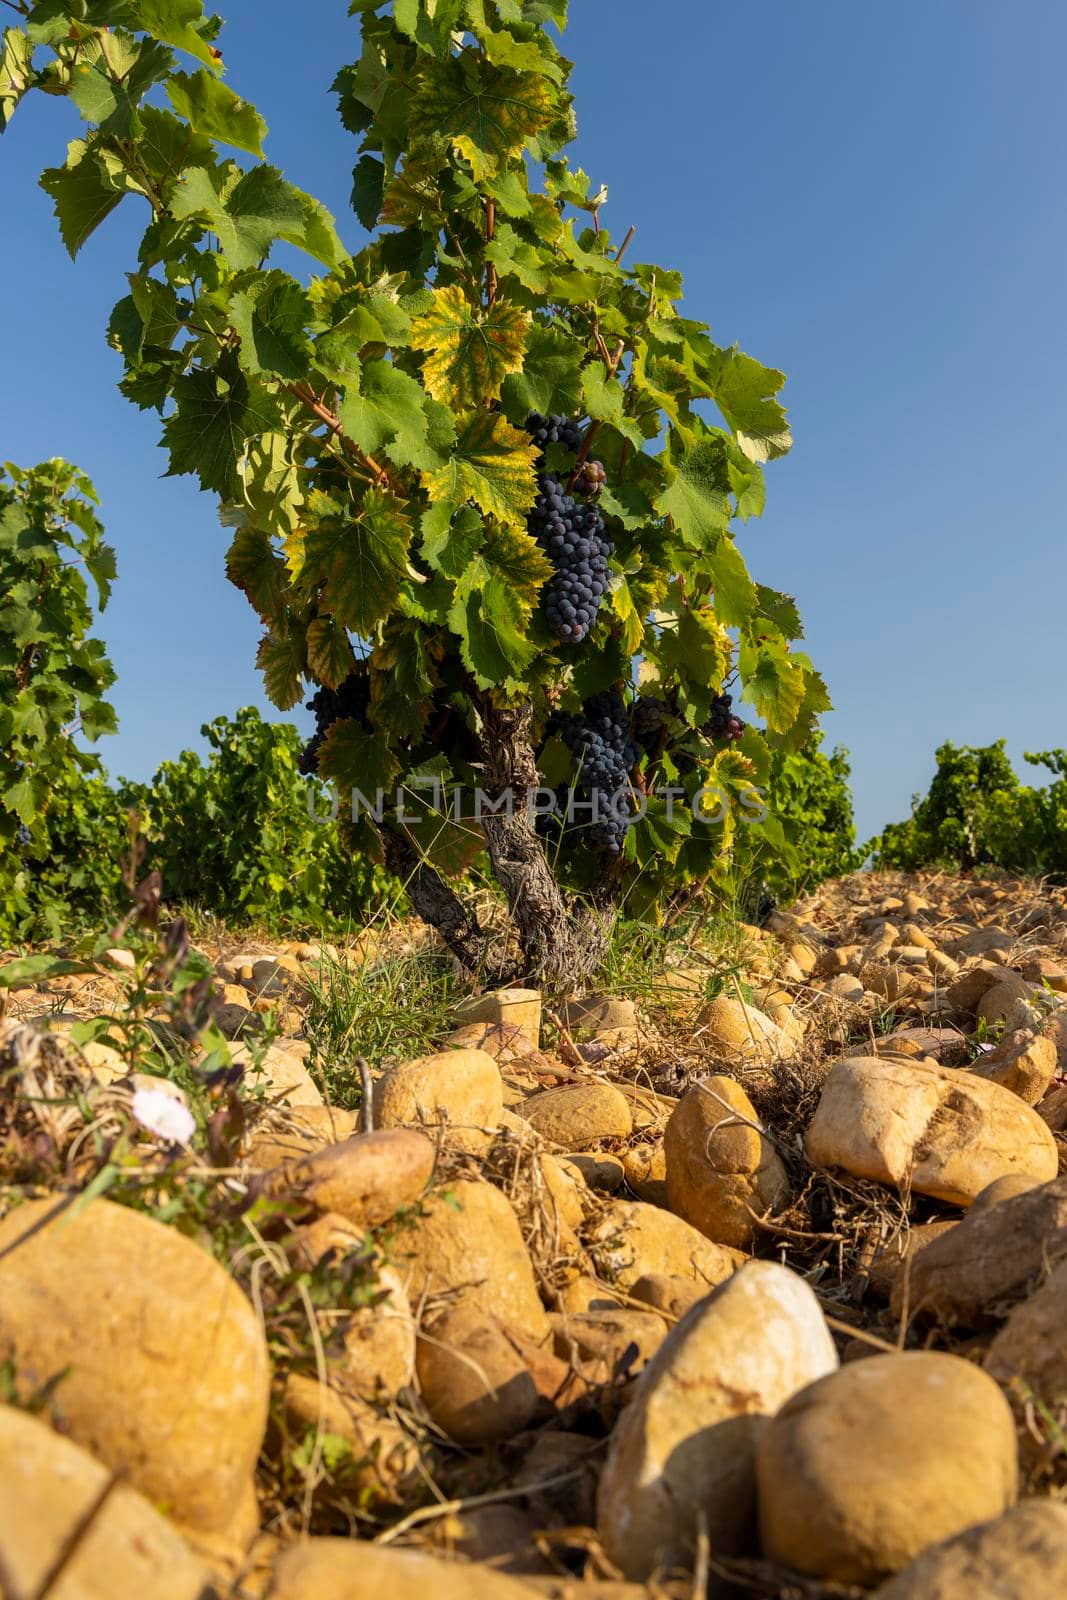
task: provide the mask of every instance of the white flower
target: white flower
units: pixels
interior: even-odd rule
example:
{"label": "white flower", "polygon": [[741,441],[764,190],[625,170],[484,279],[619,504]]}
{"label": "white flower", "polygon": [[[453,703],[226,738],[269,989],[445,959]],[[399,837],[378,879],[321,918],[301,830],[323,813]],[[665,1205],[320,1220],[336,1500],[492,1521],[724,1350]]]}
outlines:
{"label": "white flower", "polygon": [[146,1129],[161,1139],[180,1144],[188,1144],[196,1128],[195,1119],[186,1105],[171,1092],[165,1089],[138,1088],[134,1093],[131,1107],[134,1118]]}

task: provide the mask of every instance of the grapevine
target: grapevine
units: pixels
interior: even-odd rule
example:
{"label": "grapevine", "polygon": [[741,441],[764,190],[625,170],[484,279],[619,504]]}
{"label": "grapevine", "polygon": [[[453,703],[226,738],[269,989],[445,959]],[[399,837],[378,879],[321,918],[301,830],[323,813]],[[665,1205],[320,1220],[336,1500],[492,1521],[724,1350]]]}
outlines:
{"label": "grapevine", "polygon": [[[390,790],[429,770],[453,787],[513,793],[514,805],[482,819],[483,844],[508,902],[526,975],[577,981],[596,964],[608,902],[640,884],[652,907],[687,880],[728,885],[736,827],[702,828],[685,803],[668,813],[659,795],[682,772],[687,800],[708,780],[733,799],[768,780],[775,752],[804,746],[828,700],[790,597],[749,576],[738,538],[764,505],[764,468],[791,448],[778,371],[713,338],[684,301],[681,275],[642,261],[608,227],[607,194],[566,159],[575,126],[567,62],[548,23],[566,24],[566,0],[487,6],[468,0],[358,1],[360,53],[335,79],[341,120],[357,142],[352,206],[371,240],[352,252],[349,229],[266,159],[264,120],[224,79],[218,22],[195,0],[9,4],[0,129],[34,91],[71,99],[85,133],[41,177],[72,257],[118,205],[141,207],[146,231],[107,328],[127,397],[159,415],[170,474],[190,474],[218,498],[231,538],[225,568],[262,620],[258,661],[272,702],[287,711],[313,691],[320,726],[303,763],[342,790]],[[550,861],[523,802],[547,781],[555,716],[579,717],[602,694],[621,697],[645,806],[597,839],[563,838]],[[446,881],[456,852],[387,820],[358,844],[379,849],[462,963],[479,968],[487,943],[474,911]],[[728,680],[755,714],[749,725],[716,710]],[[646,698],[668,708],[655,736],[632,719]],[[630,753],[612,732],[604,782]],[[357,664],[367,693],[345,700]]]}

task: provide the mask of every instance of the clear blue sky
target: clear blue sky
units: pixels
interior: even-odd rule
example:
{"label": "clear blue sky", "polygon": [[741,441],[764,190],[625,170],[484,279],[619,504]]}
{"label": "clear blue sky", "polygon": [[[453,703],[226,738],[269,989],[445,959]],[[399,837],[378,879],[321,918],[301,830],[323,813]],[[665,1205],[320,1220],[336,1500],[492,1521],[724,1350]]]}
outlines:
{"label": "clear blue sky", "polygon": [[[812,655],[827,675],[837,709],[826,721],[829,740],[851,748],[860,834],[906,814],[911,793],[927,783],[937,742],[1009,739],[1010,752],[1067,744],[1067,441],[1064,160],[1067,149],[1067,9],[1060,0],[908,0],[896,6],[829,0],[738,5],[712,0],[574,0],[565,47],[577,63],[578,159],[610,191],[609,226],[638,225],[634,256],[684,270],[689,314],[710,322],[715,336],[786,370],[796,450],[770,470],[768,513],[741,536],[755,576],[798,595]],[[0,455],[24,463],[62,453],[97,479],[121,577],[102,627],[118,669],[119,735],[101,746],[109,768],[139,778],[197,738],[202,721],[263,698],[253,663],[258,626],[243,597],[223,579],[224,538],[211,500],[185,479],[163,479],[157,419],[130,406],[116,390],[119,362],[103,342],[108,311],[123,292],[143,219],[129,200],[70,264],[36,177],[78,131],[69,106],[37,95],[21,107],[0,147],[3,322]],[[327,87],[337,66],[357,55],[357,28],[342,0],[231,0],[223,44],[231,84],[268,117],[270,158],[333,207],[353,247],[362,235],[346,206],[355,144],[340,128]]]}

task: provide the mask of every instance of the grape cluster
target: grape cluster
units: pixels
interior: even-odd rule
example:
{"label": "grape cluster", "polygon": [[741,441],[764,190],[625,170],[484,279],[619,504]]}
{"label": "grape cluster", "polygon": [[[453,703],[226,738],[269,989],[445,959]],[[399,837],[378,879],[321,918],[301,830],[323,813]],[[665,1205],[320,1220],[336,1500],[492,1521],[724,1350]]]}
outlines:
{"label": "grape cluster", "polygon": [[612,552],[612,543],[607,539],[602,518],[597,506],[579,503],[566,493],[559,477],[551,473],[539,477],[539,495],[529,516],[528,529],[552,561],[555,571],[546,588],[544,599],[546,615],[553,634],[561,641],[580,642],[587,636],[595,620],[601,599],[608,587],[608,558]]}
{"label": "grape cluster", "polygon": [[576,810],[574,831],[577,842],[585,842],[593,849],[615,855],[620,854],[631,820],[627,806],[615,797],[627,792],[630,774],[640,757],[639,747],[631,740],[629,718],[621,695],[607,690],[586,701],[581,714],[559,716],[556,726],[572,755],[578,772],[575,797],[579,806],[593,805],[593,811]]}
{"label": "grape cluster", "polygon": [[706,736],[716,741],[725,740],[732,742],[739,740],[746,730],[746,725],[732,710],[733,700],[730,694],[719,694],[712,702],[711,716],[704,725],[702,730]]}
{"label": "grape cluster", "polygon": [[631,715],[631,723],[634,737],[639,744],[647,750],[655,744],[668,716],[667,706],[663,700],[651,697],[641,697],[636,700]]}
{"label": "grape cluster", "polygon": [[314,714],[316,719],[316,731],[298,758],[298,771],[305,776],[317,773],[319,751],[330,729],[336,721],[349,718],[362,721],[369,702],[369,682],[365,672],[350,674],[336,690],[321,686],[305,707]]}
{"label": "grape cluster", "polygon": [[24,824],[20,823],[18,827],[16,836],[18,845],[20,850],[24,850],[32,842],[32,835],[28,827]]}
{"label": "grape cluster", "polygon": [[580,424],[573,419],[554,414],[546,416],[532,412],[525,422],[525,430],[543,454],[549,444],[558,444],[572,453],[577,453],[582,443],[583,430]]}

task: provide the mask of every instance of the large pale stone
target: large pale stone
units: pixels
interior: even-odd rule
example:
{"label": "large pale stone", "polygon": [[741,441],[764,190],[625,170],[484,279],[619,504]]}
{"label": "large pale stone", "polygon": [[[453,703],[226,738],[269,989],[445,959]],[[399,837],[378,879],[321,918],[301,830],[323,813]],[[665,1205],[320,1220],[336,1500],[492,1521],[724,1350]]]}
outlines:
{"label": "large pale stone", "polygon": [[56,1394],[72,1438],[192,1531],[242,1542],[251,1537],[257,1523],[253,1473],[267,1418],[269,1363],[262,1331],[249,1300],[208,1253],[178,1232],[128,1208],[100,1199],[77,1211],[43,1199],[20,1206],[0,1222],[0,1361],[12,1359],[20,1384],[32,1390],[68,1368]]}
{"label": "large pale stone", "polygon": [[782,1161],[761,1128],[753,1105],[739,1084],[725,1076],[711,1076],[692,1085],[672,1114],[664,1134],[667,1201],[672,1210],[714,1241],[741,1249],[752,1242],[758,1218],[781,1207],[789,1199],[789,1181]]}
{"label": "large pale stone", "polygon": [[585,1084],[548,1089],[526,1099],[517,1109],[543,1138],[565,1150],[583,1150],[598,1139],[626,1139],[632,1131],[633,1119],[630,1106],[619,1090],[607,1083],[591,1082]]}
{"label": "large pale stone", "polygon": [[861,1057],[838,1061],[829,1072],[805,1142],[807,1156],[816,1167],[839,1167],[855,1176],[901,1186],[959,1205],[968,1205],[987,1184],[1008,1172],[1022,1172],[1043,1181],[1054,1177],[1059,1163],[1055,1140],[1046,1125],[1009,1090],[966,1073],[917,1062]]}
{"label": "large pale stone", "polygon": [[450,1184],[446,1196],[435,1194],[426,1200],[414,1225],[397,1234],[393,1244],[393,1259],[406,1281],[411,1305],[418,1308],[423,1296],[452,1291],[461,1305],[498,1318],[518,1332],[534,1339],[547,1338],[550,1323],[537,1292],[533,1268],[514,1210],[503,1193],[482,1181],[461,1180]]}
{"label": "large pale stone", "polygon": [[637,1028],[639,1019],[635,1003],[628,999],[594,995],[583,999],[566,1002],[561,1009],[561,1016],[567,1028],[579,1031],[633,1030]]}
{"label": "large pale stone", "polygon": [[776,1263],[754,1261],[696,1306],[677,1325],[639,1379],[633,1397],[613,1431],[598,1493],[597,1528],[607,1555],[628,1579],[644,1579],[659,1565],[691,1565],[697,1529],[702,1515],[714,1551],[727,1553],[748,1547],[755,1528],[755,1448],[764,1423],[796,1390],[837,1367],[835,1348],[813,1293],[802,1278]]}
{"label": "large pale stone", "polygon": [[539,1048],[542,1006],[542,998],[539,991],[516,988],[506,988],[463,1000],[456,1009],[457,1022],[461,1025],[482,1022],[518,1027],[528,1037],[533,1048]]}
{"label": "large pale stone", "polygon": [[641,1277],[652,1274],[683,1278],[702,1283],[710,1290],[728,1278],[747,1260],[741,1252],[709,1240],[683,1219],[650,1203],[615,1201],[604,1208],[585,1238],[601,1277],[622,1289],[629,1289]]}
{"label": "large pale stone", "polygon": [[488,1149],[499,1126],[503,1107],[503,1086],[498,1065],[491,1055],[481,1050],[455,1049],[412,1060],[389,1070],[377,1083],[374,1094],[376,1123],[383,1129],[409,1127],[446,1128],[446,1141],[451,1148],[474,1155],[482,1154]]}
{"label": "large pale stone", "polygon": [[1017,1456],[1014,1424],[1010,1409],[996,1384],[972,1364],[952,1355],[923,1351],[874,1356],[852,1363],[795,1394],[763,1431],[758,1454],[760,1521],[764,1554],[784,1567],[828,1581],[867,1585],[903,1568],[923,1550],[1011,1507],[1017,1493]]}
{"label": "large pale stone", "polygon": [[997,1048],[981,1056],[970,1069],[975,1075],[1005,1087],[1028,1105],[1034,1106],[1042,1099],[1051,1082],[1057,1067],[1057,1051],[1052,1039],[1025,1029],[1007,1034]]}
{"label": "large pale stone", "polygon": [[457,1443],[476,1446],[513,1437],[529,1424],[538,1406],[539,1394],[518,1342],[510,1338],[504,1326],[481,1311],[462,1304],[433,1319],[423,1331],[418,1344],[417,1366],[420,1392],[434,1422]]}
{"label": "large pale stone", "polygon": [[1036,1292],[1014,1308],[992,1342],[985,1358],[985,1370],[1003,1386],[1013,1386],[1020,1407],[1033,1396],[1055,1414],[1067,1401],[1067,1346],[1064,1341],[1064,1330],[1067,1325],[1067,1260],[1062,1260]]}
{"label": "large pale stone", "polygon": [[247,1086],[251,1088],[263,1088],[267,1102],[272,1105],[285,1105],[293,1107],[322,1107],[324,1103],[322,1096],[301,1056],[292,1050],[276,1044],[269,1045],[263,1055],[258,1070],[252,1067],[252,1054],[247,1045],[242,1043],[230,1045],[230,1052],[235,1064],[245,1065]]}
{"label": "large pale stone", "polygon": [[1047,1499],[1030,1499],[1005,1512],[1001,1517],[968,1529],[949,1541],[929,1549],[875,1592],[870,1600],[1038,1600],[1067,1593],[1067,1507]]}
{"label": "large pale stone", "polygon": [[250,1131],[245,1158],[246,1164],[252,1169],[266,1171],[293,1161],[333,1143],[344,1141],[359,1131],[356,1113],[336,1107],[307,1105],[295,1107],[280,1107],[257,1118]]}
{"label": "large pale stone", "polygon": [[[975,1206],[949,1234],[932,1242],[913,1265],[908,1286],[908,1306],[913,1314],[922,1312],[947,1322],[973,1326],[1004,1312],[1004,1308],[1025,1297],[1050,1268],[1067,1257],[1067,1175],[994,1204]],[[892,1308],[897,1315],[904,1307],[904,1285],[895,1288]]]}
{"label": "large pale stone", "polygon": [[730,1063],[748,1063],[765,1065],[778,1058],[788,1058],[796,1053],[797,1041],[756,1007],[725,995],[720,995],[702,1007],[698,1019],[704,1039],[711,1049]]}
{"label": "large pale stone", "polygon": [[[86,1451],[54,1432],[45,1422],[21,1410],[2,1405],[0,1412],[0,1582],[6,1600],[41,1595],[49,1573],[56,1569],[66,1549],[73,1550],[55,1582],[48,1587],[49,1600],[183,1600],[201,1600],[209,1574],[189,1550],[179,1533],[142,1495],[123,1483],[113,1489],[95,1511],[112,1474]],[[79,1538],[78,1529],[85,1523],[87,1531]]]}

